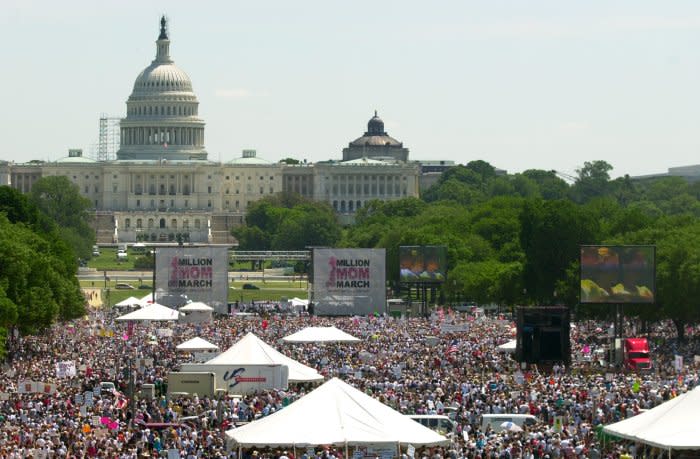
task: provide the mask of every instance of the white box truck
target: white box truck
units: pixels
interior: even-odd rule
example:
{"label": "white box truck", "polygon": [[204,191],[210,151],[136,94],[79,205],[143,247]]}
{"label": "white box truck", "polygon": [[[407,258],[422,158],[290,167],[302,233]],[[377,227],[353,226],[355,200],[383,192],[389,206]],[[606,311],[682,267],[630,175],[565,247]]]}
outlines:
{"label": "white box truck", "polygon": [[216,391],[215,382],[215,374],[212,372],[171,372],[168,376],[168,395],[175,394],[196,394],[199,396],[206,396],[213,397]]}

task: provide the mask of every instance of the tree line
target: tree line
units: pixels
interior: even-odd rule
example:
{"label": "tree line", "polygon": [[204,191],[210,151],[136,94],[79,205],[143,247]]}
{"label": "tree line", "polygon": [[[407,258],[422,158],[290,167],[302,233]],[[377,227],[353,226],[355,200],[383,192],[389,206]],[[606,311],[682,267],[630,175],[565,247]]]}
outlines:
{"label": "tree line", "polygon": [[394,287],[398,281],[398,250],[400,245],[443,245],[447,247],[449,275],[441,290],[445,301],[471,301],[509,305],[537,304],[542,305],[564,304],[572,307],[579,317],[606,317],[613,312],[611,306],[579,305],[579,268],[580,244],[656,245],[656,305],[628,306],[625,314],[638,316],[645,320],[673,319],[679,334],[683,338],[685,325],[697,322],[700,316],[696,291],[700,292],[700,182],[691,183],[676,176],[633,181],[629,176],[611,179],[612,167],[603,160],[584,162],[569,184],[556,171],[530,170],[515,174],[502,174],[486,161],[475,161],[448,169],[435,185],[423,191],[420,199],[409,198],[393,201],[372,201],[358,211],[353,225],[342,227],[330,206],[285,193],[258,201],[249,207],[245,225],[232,231],[244,250],[300,250],[312,246],[384,248],[387,254],[387,278]]}
{"label": "tree line", "polygon": [[88,258],[95,239],[94,231],[90,225],[90,201],[81,196],[77,187],[65,177],[45,177],[34,183],[31,193],[27,195],[4,185],[0,189],[0,358],[6,355],[6,343],[15,339],[16,333],[31,334],[40,332],[56,322],[77,318],[85,314],[85,302],[76,275],[79,257]]}
{"label": "tree line", "polygon": [[[398,250],[401,245],[446,245],[448,252],[448,278],[441,291],[445,302],[470,301],[508,305],[529,304],[564,304],[574,308],[579,317],[604,317],[612,311],[609,306],[579,306],[579,248],[581,244],[648,244],[656,246],[656,305],[627,307],[626,312],[648,320],[672,318],[681,337],[687,324],[697,323],[700,313],[696,299],[700,290],[700,182],[690,183],[676,176],[634,181],[628,177],[610,179],[611,166],[605,161],[585,162],[570,184],[553,171],[531,170],[516,174],[501,174],[486,161],[475,161],[448,169],[434,186],[424,191],[421,198],[409,198],[393,201],[371,201],[358,211],[353,225],[342,227],[332,207],[291,194],[279,194],[250,204],[244,225],[232,231],[243,250],[300,250],[314,246],[385,248],[387,253],[387,280],[396,288],[398,280]],[[39,179],[27,196],[9,187],[0,187],[0,317],[0,342],[13,328],[23,333],[39,332],[57,320],[67,320],[84,315],[84,302],[76,276],[78,258],[88,259],[96,237],[90,225],[91,204],[67,178],[58,176]]]}

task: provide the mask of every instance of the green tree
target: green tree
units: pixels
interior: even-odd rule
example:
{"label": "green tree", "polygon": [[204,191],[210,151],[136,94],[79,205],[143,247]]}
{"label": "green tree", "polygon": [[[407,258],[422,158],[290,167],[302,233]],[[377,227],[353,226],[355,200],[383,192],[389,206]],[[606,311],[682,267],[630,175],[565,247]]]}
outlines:
{"label": "green tree", "polygon": [[512,184],[515,194],[523,197],[524,198],[541,198],[542,196],[538,183],[534,180],[530,178],[523,174],[517,174],[513,176],[512,175],[511,180]]}
{"label": "green tree", "polygon": [[536,183],[538,186],[541,197],[546,200],[555,200],[567,198],[569,191],[569,186],[566,182],[556,175],[556,171],[547,171],[535,169],[531,169],[523,172],[522,175]]}
{"label": "green tree", "polygon": [[611,165],[602,159],[590,162],[585,162],[583,167],[577,170],[578,177],[571,190],[573,199],[577,202],[584,203],[596,197],[605,196],[610,190],[610,177],[609,172],[613,169]]}
{"label": "green tree", "polygon": [[597,241],[599,233],[598,223],[594,215],[569,201],[528,201],[525,206],[521,215],[521,244],[526,257],[524,268],[524,286],[530,299],[543,304],[551,304],[555,302],[554,294],[558,281],[566,277],[566,270],[579,256],[579,245]]}
{"label": "green tree", "polygon": [[448,289],[452,289],[465,299],[475,301],[482,304],[495,303],[513,305],[522,300],[522,265],[518,263],[501,263],[494,260],[487,260],[473,263],[460,262],[449,273],[448,281],[446,285]]}
{"label": "green tree", "polygon": [[247,225],[233,229],[232,233],[239,243],[238,248],[241,250],[270,250],[272,245],[272,234],[256,226],[248,226]]}
{"label": "green tree", "polygon": [[698,307],[698,298],[700,298],[700,225],[696,225],[690,227],[682,228],[670,232],[662,239],[658,241],[656,270],[657,276],[657,302],[661,307],[665,316],[672,319],[677,331],[680,341],[685,339],[685,324],[694,323],[700,319],[700,313]]}
{"label": "green tree", "polygon": [[75,273],[75,266],[66,262],[65,247],[61,242],[34,232],[24,224],[12,224],[4,215],[0,215],[0,258],[7,261],[0,266],[0,326],[16,326],[24,333],[34,333],[48,327],[56,320],[67,320],[82,316],[85,312],[83,299]]}
{"label": "green tree", "polygon": [[473,232],[484,238],[498,254],[498,260],[505,262],[522,260],[522,252],[519,241],[520,231],[520,222],[519,217],[525,201],[516,197],[497,197],[475,206],[469,216],[470,226]]}
{"label": "green tree", "polygon": [[90,257],[92,248],[95,242],[95,233],[90,224],[93,215],[89,211],[92,206],[91,201],[81,196],[78,187],[65,176],[50,176],[39,179],[32,187],[29,199],[41,212],[53,221],[61,228],[60,235],[73,249],[77,256],[86,259]]}
{"label": "green tree", "polygon": [[[472,184],[466,183],[456,178],[452,178],[444,181],[441,181],[431,187],[424,193],[422,197],[426,202],[449,201],[453,201],[463,205],[467,206],[486,200],[486,195],[479,187]],[[478,182],[478,177],[473,171],[466,171],[473,175]],[[446,173],[453,169],[449,169]]]}
{"label": "green tree", "polygon": [[295,194],[282,194],[266,198],[254,203],[249,207],[245,225],[235,229],[231,232],[239,240],[239,248],[246,250],[302,250],[306,247],[333,245],[339,241],[341,234],[341,228],[334,211],[328,204],[307,200]]}
{"label": "green tree", "polygon": [[473,171],[481,177],[481,181],[485,183],[492,179],[496,177],[496,169],[489,163],[485,161],[481,160],[475,160],[468,163],[467,162],[466,169]]}
{"label": "green tree", "polygon": [[277,250],[302,250],[311,246],[333,246],[340,240],[341,234],[340,226],[332,208],[324,203],[307,203],[296,207],[286,214],[274,235],[272,241],[272,249]]}

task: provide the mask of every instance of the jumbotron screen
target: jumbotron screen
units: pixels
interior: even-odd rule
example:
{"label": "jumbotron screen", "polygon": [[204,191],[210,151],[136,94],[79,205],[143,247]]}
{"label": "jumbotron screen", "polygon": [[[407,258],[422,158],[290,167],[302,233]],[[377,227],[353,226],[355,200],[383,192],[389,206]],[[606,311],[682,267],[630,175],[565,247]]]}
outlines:
{"label": "jumbotron screen", "polygon": [[580,271],[580,303],[597,304],[620,304],[627,303],[650,304],[655,302],[655,246],[629,246],[592,245],[581,246]]}
{"label": "jumbotron screen", "polygon": [[441,283],[445,281],[447,268],[447,252],[445,246],[400,246],[399,250],[400,274],[400,281],[408,283]]}

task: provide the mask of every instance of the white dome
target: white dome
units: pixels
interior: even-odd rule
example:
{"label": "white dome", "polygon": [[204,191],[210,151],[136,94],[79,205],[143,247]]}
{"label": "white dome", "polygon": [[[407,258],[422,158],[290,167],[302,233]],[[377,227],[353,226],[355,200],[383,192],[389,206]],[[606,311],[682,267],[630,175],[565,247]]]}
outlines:
{"label": "white dome", "polygon": [[166,26],[166,20],[162,17],[160,34],[156,43],[156,58],[136,78],[132,93],[127,101],[127,116],[120,121],[120,148],[117,154],[117,160],[176,160],[206,160],[207,154],[204,148],[204,121],[198,117],[198,100],[193,90],[191,80],[185,72],[175,65],[169,54],[169,41]]}
{"label": "white dome", "polygon": [[136,79],[134,85],[134,92],[144,92],[155,93],[175,91],[176,92],[193,92],[191,80],[185,72],[175,65],[171,63],[163,63],[155,61],[142,71]]}

